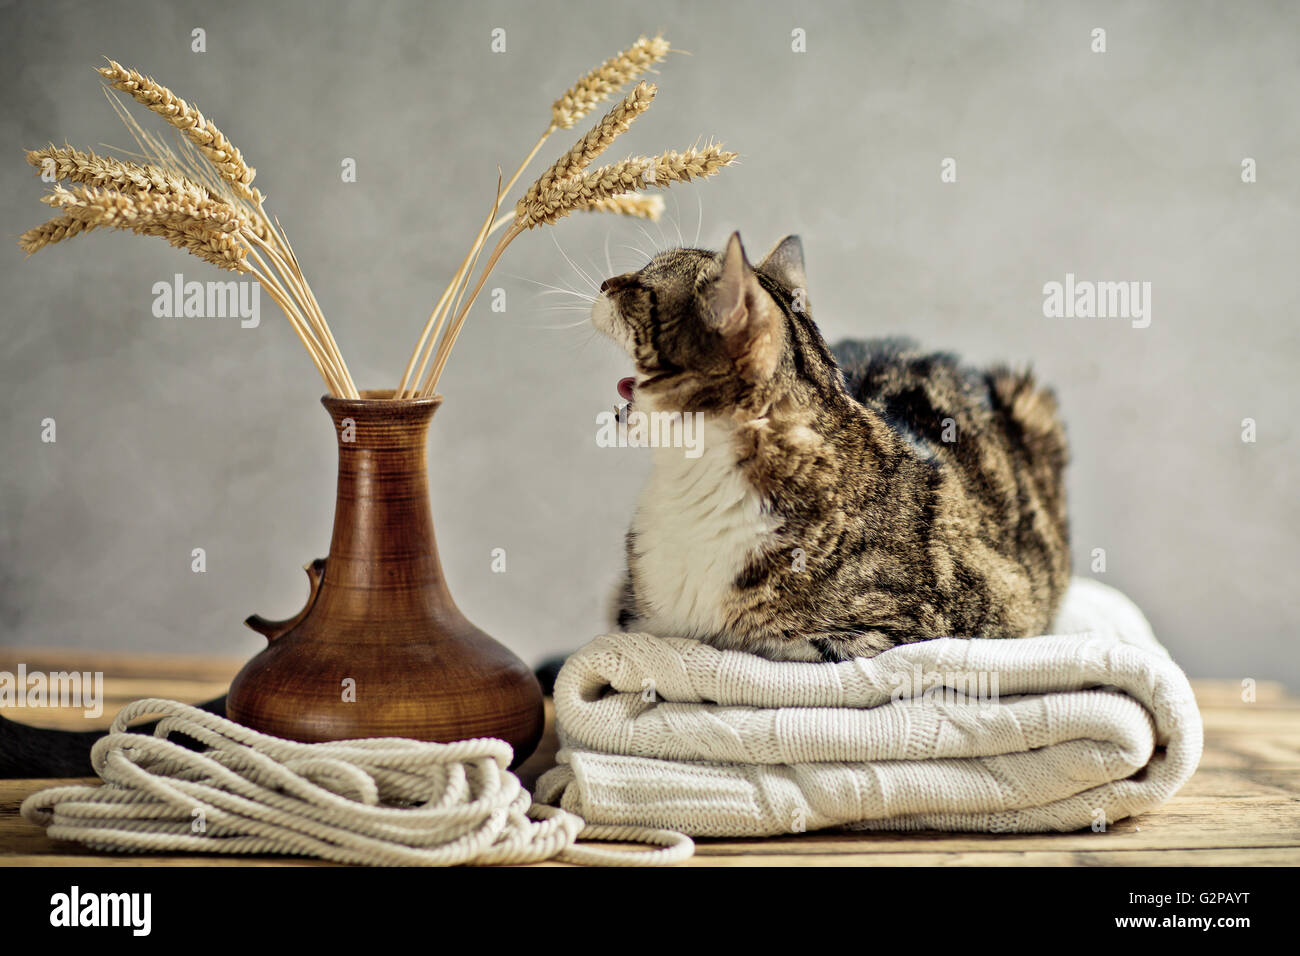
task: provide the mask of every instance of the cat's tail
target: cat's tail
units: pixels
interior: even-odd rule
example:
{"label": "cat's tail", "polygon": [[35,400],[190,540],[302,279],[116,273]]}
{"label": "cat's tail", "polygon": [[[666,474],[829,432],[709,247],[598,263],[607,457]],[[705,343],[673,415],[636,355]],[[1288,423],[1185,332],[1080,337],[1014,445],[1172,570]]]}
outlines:
{"label": "cat's tail", "polygon": [[[0,717],[0,779],[33,778],[57,778],[94,776],[90,755],[94,743],[106,734],[106,730],[71,731],[34,727]],[[220,716],[225,716],[225,696],[196,706]],[[152,733],[155,723],[131,728],[135,732]],[[175,738],[184,745],[186,740]]]}
{"label": "cat's tail", "polygon": [[1053,391],[1038,384],[1030,371],[1014,371],[1000,366],[989,373],[989,384],[996,402],[1020,431],[1022,440],[1035,451],[1034,459],[1048,463],[1055,472],[1061,472],[1068,462],[1068,445],[1057,399]]}
{"label": "cat's tail", "polygon": [[998,367],[989,375],[989,383],[994,401],[1000,406],[1012,432],[1010,452],[1017,464],[1021,514],[1030,508],[1035,518],[1029,525],[1036,530],[1043,558],[1032,570],[1033,576],[1042,583],[1044,616],[1041,625],[1047,626],[1064,596],[1071,573],[1069,522],[1064,473],[1069,459],[1068,443],[1056,396],[1050,389],[1040,386],[1029,371],[1017,372]]}

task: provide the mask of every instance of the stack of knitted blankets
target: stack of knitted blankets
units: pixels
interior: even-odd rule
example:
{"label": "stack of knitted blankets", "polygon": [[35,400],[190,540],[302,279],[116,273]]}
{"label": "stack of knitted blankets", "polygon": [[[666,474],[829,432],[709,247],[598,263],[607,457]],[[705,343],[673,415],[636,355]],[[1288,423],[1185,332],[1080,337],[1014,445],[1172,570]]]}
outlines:
{"label": "stack of knitted blankets", "polygon": [[947,638],[896,647],[878,656],[839,663],[774,662],[680,638],[621,633],[599,637],[567,660],[554,694],[561,746],[558,765],[539,780],[535,798],[581,815],[590,824],[650,826],[701,836],[762,836],[829,828],[1011,832],[1066,831],[1102,825],[1149,810],[1170,798],[1190,778],[1201,756],[1202,726],[1192,690],[1137,608],[1118,591],[1092,580],[1073,581],[1051,635],[1012,640]]}

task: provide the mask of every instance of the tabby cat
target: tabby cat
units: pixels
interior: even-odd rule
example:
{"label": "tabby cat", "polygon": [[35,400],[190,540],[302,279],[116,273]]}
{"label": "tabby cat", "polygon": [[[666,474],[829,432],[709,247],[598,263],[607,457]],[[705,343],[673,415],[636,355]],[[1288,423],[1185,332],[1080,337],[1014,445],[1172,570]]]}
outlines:
{"label": "tabby cat", "polygon": [[675,447],[658,447],[626,540],[627,574],[618,599],[617,624],[624,629],[695,638],[713,645],[782,660],[840,661],[939,636],[1016,637],[1046,632],[1068,584],[1070,569],[1063,474],[1068,450],[1055,399],[1025,372],[964,369],[949,355],[924,353],[905,340],[847,341],[828,349],[808,308],[801,242],[789,236],[754,268],[735,233],[722,253],[686,248],[662,252],[639,271],[605,280],[591,322],[629,352],[637,373],[618,387],[639,411],[703,413],[702,452],[691,458]]}
{"label": "tabby cat", "polygon": [[[754,269],[735,234],[722,254],[695,249],[664,251],[638,272],[605,280],[591,320],[630,353],[637,371],[618,388],[639,410],[702,413],[704,425],[699,457],[660,446],[627,537],[627,576],[619,596],[619,626],[699,640],[776,659],[831,662],[876,654],[895,645],[942,636],[1017,637],[1046,631],[1069,579],[1063,473],[1068,451],[1054,399],[1026,374],[997,368],[982,372],[961,368],[951,356],[922,353],[904,341],[845,342],[829,350],[810,317],[800,240],[787,237]],[[0,777],[90,775],[89,750],[98,733],[36,729],[0,718]],[[224,698],[200,706],[222,714]]]}

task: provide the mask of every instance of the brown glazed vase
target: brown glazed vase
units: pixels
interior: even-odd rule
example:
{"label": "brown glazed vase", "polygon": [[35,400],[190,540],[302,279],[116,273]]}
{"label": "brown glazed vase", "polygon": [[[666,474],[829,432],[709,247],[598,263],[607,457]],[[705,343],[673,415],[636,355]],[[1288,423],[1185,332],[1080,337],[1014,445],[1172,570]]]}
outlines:
{"label": "brown glazed vase", "polygon": [[329,556],[306,567],[311,588],[306,607],[290,620],[270,622],[254,614],[245,623],[268,638],[269,646],[251,659],[234,679],[227,698],[228,717],[257,731],[304,742],[387,736],[444,742],[479,737],[502,738],[513,747],[516,766],[534,751],[543,729],[542,693],[531,671],[521,660],[466,619],[448,592],[435,543],[426,468],[426,443],[429,423],[443,398],[393,400],[391,391],[367,391],[359,401],[326,397],[321,400],[334,421],[339,452],[336,510]]}

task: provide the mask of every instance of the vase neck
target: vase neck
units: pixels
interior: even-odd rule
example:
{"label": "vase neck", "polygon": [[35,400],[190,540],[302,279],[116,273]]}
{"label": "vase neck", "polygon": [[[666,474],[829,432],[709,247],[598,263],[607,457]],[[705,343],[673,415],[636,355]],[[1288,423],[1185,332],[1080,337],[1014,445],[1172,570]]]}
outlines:
{"label": "vase neck", "polygon": [[389,601],[406,589],[415,595],[432,587],[445,592],[430,508],[426,460],[428,428],[438,401],[402,401],[343,400],[330,398],[323,400],[334,421],[338,448],[338,469],[335,519],[322,591],[352,589],[365,593],[384,593]]}

